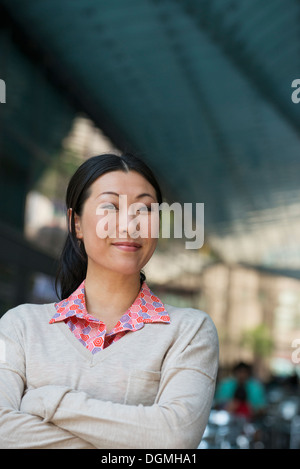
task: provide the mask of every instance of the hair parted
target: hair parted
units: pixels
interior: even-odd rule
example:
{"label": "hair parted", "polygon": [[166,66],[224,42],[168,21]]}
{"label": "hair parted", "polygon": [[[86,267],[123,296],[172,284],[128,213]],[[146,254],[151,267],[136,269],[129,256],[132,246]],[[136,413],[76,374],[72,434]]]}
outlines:
{"label": "hair parted", "polygon": [[[74,216],[75,213],[80,216],[85,202],[89,196],[89,189],[95,180],[106,173],[114,171],[125,171],[123,172],[135,171],[144,177],[155,189],[158,203],[162,203],[162,194],[158,183],[152,171],[144,161],[132,154],[125,153],[120,155],[114,154],[103,154],[91,157],[82,163],[71,178],[67,188],[66,197],[66,207],[68,212],[71,208],[70,222],[68,222],[68,233],[59,262],[55,285],[57,294],[60,299],[65,299],[79,286],[86,277],[87,267],[87,257],[83,242],[78,242],[76,235]],[[141,282],[145,279],[144,273],[141,273]]]}

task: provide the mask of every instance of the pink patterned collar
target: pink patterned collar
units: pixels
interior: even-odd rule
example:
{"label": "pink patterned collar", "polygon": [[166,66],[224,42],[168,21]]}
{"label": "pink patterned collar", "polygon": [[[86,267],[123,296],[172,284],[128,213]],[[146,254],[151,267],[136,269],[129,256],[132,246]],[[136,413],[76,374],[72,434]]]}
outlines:
{"label": "pink patterned collar", "polygon": [[[159,298],[153,294],[146,283],[144,282],[137,297],[132,305],[120,319],[111,333],[116,333],[125,330],[136,330],[141,328],[146,323],[152,323],[157,322],[168,323],[170,322],[170,318],[163,304]],[[50,324],[57,322],[66,320],[73,316],[87,320],[87,321],[101,323],[101,320],[95,318],[87,312],[85,298],[85,281],[83,281],[79,287],[67,298],[55,304],[56,312],[50,321]]]}

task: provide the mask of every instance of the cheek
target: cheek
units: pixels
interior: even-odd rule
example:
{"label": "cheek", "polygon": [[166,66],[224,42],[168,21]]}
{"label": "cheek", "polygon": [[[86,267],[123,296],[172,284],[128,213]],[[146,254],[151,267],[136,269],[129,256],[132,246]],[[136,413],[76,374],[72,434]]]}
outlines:
{"label": "cheek", "polygon": [[95,230],[97,237],[101,239],[110,238],[116,238],[117,236],[117,219],[116,214],[117,213],[113,212],[107,214],[103,216],[98,216],[96,222],[95,226]]}

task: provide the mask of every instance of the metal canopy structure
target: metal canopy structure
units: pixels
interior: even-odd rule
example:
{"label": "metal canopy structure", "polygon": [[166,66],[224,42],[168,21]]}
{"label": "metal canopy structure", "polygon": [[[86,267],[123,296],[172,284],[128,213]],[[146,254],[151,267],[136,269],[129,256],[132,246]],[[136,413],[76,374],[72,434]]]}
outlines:
{"label": "metal canopy structure", "polygon": [[[2,7],[15,29],[21,32],[28,42],[16,45],[30,52],[40,70],[44,70],[58,89],[53,91],[53,112],[64,112],[65,120],[60,128],[49,112],[48,131],[52,124],[57,130],[55,145],[70,122],[73,104],[92,118],[120,148],[135,150],[150,164],[158,175],[164,192],[172,201],[205,203],[205,233],[207,239],[221,257],[269,267],[299,268],[300,262],[299,236],[300,192],[300,138],[300,106],[291,101],[292,81],[300,77],[300,1],[294,0],[98,0],[1,0]],[[11,84],[7,67],[7,87]]]}

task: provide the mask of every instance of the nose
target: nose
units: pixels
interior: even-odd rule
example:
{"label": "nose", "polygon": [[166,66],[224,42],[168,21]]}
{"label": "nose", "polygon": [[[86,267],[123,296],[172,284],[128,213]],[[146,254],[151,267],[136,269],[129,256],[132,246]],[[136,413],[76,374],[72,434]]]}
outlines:
{"label": "nose", "polygon": [[119,208],[118,225],[119,233],[121,237],[127,237],[127,235],[131,235],[133,234],[129,232],[130,221],[134,218],[135,214],[130,214],[130,211],[127,202],[127,196],[125,195],[120,195],[119,198]]}

